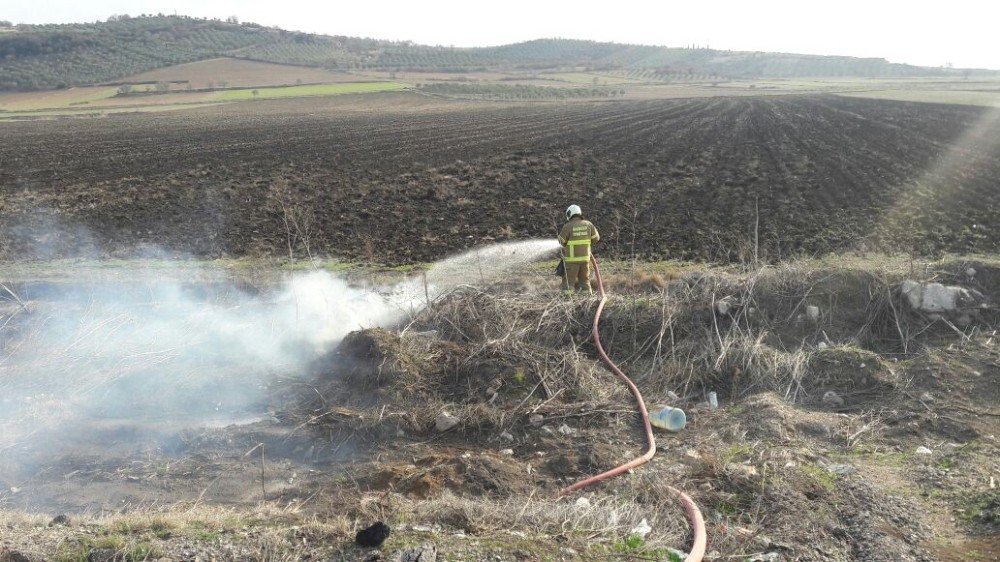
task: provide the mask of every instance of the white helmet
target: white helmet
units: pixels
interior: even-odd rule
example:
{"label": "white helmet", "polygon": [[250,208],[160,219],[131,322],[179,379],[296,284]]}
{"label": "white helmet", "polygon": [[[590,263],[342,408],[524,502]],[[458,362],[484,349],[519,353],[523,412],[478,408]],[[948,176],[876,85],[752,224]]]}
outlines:
{"label": "white helmet", "polygon": [[579,206],[574,204],[568,207],[565,212],[567,220],[571,219],[574,216],[578,215],[582,216],[582,211]]}

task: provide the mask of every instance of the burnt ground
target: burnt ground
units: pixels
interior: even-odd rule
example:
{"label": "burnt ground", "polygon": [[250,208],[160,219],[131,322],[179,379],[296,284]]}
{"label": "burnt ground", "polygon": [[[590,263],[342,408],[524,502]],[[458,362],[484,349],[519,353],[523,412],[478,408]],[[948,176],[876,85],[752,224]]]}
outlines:
{"label": "burnt ground", "polygon": [[758,238],[760,256],[769,260],[841,250],[900,250],[911,253],[993,251],[999,242],[997,183],[1000,179],[997,113],[983,108],[813,96],[523,104],[448,102],[407,94],[267,101],[179,112],[111,116],[105,119],[0,124],[0,258],[25,259],[64,256],[133,256],[155,251],[200,257],[314,255],[390,264],[425,262],[490,241],[552,235],[568,202],[579,202],[604,233],[603,255],[729,260],[746,259]]}
{"label": "burnt ground", "polygon": [[[354,530],[380,518],[397,530],[384,549],[386,556],[414,544],[433,543],[450,559],[668,559],[667,546],[685,548],[688,530],[666,486],[676,486],[692,494],[708,519],[710,560],[775,556],[780,560],[997,560],[999,368],[996,312],[984,311],[959,332],[935,319],[900,312],[884,332],[886,303],[877,297],[908,273],[848,262],[748,273],[612,268],[608,280],[615,293],[605,316],[603,340],[654,405],[675,391],[688,414],[689,427],[677,434],[658,433],[659,452],[649,465],[563,501],[553,498],[562,486],[637,455],[641,434],[626,391],[597,363],[585,336],[595,301],[552,299],[548,279],[528,275],[521,281],[452,293],[418,314],[406,331],[375,329],[356,332],[310,366],[305,376],[278,387],[263,418],[225,427],[116,422],[112,416],[83,419],[57,433],[56,454],[24,442],[4,451],[0,497],[4,509],[45,514],[34,518],[5,512],[0,541],[17,553],[76,560],[97,548],[112,547],[136,559],[367,559],[369,552],[349,546]],[[928,263],[920,276],[980,289],[991,299],[999,297],[996,263]],[[710,312],[716,295],[734,295],[758,313],[718,317]],[[441,433],[433,426],[442,409],[460,417],[457,427]],[[811,326],[801,316],[807,303],[822,307],[821,321]],[[641,518],[654,528],[643,542],[628,539]],[[718,411],[701,405],[709,388],[720,394]],[[904,353],[895,329],[913,335]],[[49,525],[50,517],[66,513],[70,523]],[[837,392],[843,403],[823,402],[827,391]],[[977,268],[975,281],[962,276],[970,264]]]}

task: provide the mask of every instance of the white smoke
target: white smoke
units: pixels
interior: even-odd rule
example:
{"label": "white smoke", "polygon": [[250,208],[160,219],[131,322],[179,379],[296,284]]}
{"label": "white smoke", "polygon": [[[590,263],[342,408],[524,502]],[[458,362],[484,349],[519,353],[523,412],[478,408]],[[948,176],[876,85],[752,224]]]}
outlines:
{"label": "white smoke", "polygon": [[189,267],[138,283],[103,282],[64,289],[37,299],[27,311],[16,311],[0,334],[0,450],[29,442],[45,428],[64,427],[73,420],[112,419],[152,420],[196,424],[220,417],[239,417],[267,410],[274,381],[308,377],[307,366],[354,329],[398,324],[434,298],[459,285],[492,284],[502,276],[555,251],[557,244],[549,239],[487,246],[437,263],[424,274],[390,287],[358,287],[325,270],[300,273],[287,277],[276,290],[256,294],[227,283],[194,283]]}

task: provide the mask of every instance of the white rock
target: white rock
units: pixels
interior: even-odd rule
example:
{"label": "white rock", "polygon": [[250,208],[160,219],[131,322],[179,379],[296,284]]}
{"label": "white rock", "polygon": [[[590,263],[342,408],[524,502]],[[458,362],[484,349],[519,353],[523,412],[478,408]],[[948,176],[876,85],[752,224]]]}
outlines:
{"label": "white rock", "polygon": [[717,314],[724,316],[730,313],[734,308],[732,300],[729,296],[716,302],[715,306]]}
{"label": "white rock", "polygon": [[916,448],[915,453],[921,455],[930,455],[934,452],[932,450],[924,446],[921,446]]}
{"label": "white rock", "polygon": [[500,451],[500,454],[504,456],[512,456],[515,452],[511,449],[507,448]]}
{"label": "white rock", "polygon": [[576,433],[576,430],[572,428],[565,424],[562,424],[558,429],[559,433],[566,436],[572,435]]}
{"label": "white rock", "polygon": [[828,391],[824,393],[822,398],[822,402],[825,406],[830,407],[836,408],[844,406],[845,401],[840,395],[833,391]]}
{"label": "white rock", "polygon": [[510,433],[505,431],[499,435],[499,438],[503,441],[507,441],[509,442],[514,440],[514,436]]}
{"label": "white rock", "polygon": [[977,272],[974,268],[970,267],[965,270],[965,276],[971,279],[975,276]]}
{"label": "white rock", "polygon": [[958,308],[960,299],[968,298],[969,292],[961,287],[953,286],[946,286],[940,283],[930,283],[922,284],[912,280],[906,280],[901,285],[901,292],[906,298],[911,308],[922,312],[931,313],[953,312]]}
{"label": "white rock", "polygon": [[575,506],[579,508],[587,508],[591,507],[591,503],[589,499],[585,497],[580,497],[575,501]]}
{"label": "white rock", "polygon": [[443,432],[452,429],[460,423],[460,419],[456,416],[452,415],[446,411],[442,411],[437,417],[435,421],[435,426],[438,432]]}
{"label": "white rock", "polygon": [[824,350],[828,348],[830,346],[824,341],[822,341],[818,343],[817,348],[820,350]]}
{"label": "white rock", "polygon": [[630,534],[634,535],[638,535],[643,538],[644,538],[652,531],[652,527],[648,524],[647,519],[643,518],[640,523],[631,529]]}
{"label": "white rock", "polygon": [[911,308],[915,310],[920,309],[922,300],[922,288],[921,284],[913,280],[906,280],[902,282],[900,290],[902,295],[906,298]]}
{"label": "white rock", "polygon": [[818,306],[812,305],[806,306],[806,316],[810,322],[815,323],[819,321],[820,314],[820,310]]}

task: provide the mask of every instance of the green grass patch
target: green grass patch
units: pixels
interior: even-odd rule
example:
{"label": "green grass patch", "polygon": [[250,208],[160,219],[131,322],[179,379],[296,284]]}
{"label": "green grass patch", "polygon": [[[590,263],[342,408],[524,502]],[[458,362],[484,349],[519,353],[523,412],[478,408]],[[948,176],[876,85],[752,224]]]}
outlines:
{"label": "green grass patch", "polygon": [[845,96],[889,100],[966,105],[972,105],[990,107],[1000,107],[1000,91],[993,92],[989,91],[943,90],[915,90],[901,89],[899,90],[880,90],[844,93],[839,94]]}
{"label": "green grass patch", "polygon": [[274,99],[304,97],[327,96],[347,94],[369,93],[400,90],[406,88],[403,84],[392,82],[351,82],[345,83],[273,87],[267,87],[252,89],[236,89],[219,92],[215,97],[215,101],[239,101],[259,99]]}
{"label": "green grass patch", "polygon": [[0,112],[0,121],[51,119],[68,117],[85,118],[95,118],[104,117],[110,114],[129,113],[146,113],[181,110],[205,107],[204,103],[192,103],[190,104],[172,104],[141,106],[111,107],[99,107],[67,109],[41,109],[29,111]]}
{"label": "green grass patch", "polygon": [[840,476],[821,467],[813,465],[803,465],[799,468],[803,474],[811,479],[829,492],[834,492],[836,488],[836,482]]}
{"label": "green grass patch", "polygon": [[968,523],[977,523],[991,525],[995,525],[1000,524],[1000,490],[993,489],[988,491],[979,493],[973,493],[964,495],[961,501],[962,509],[961,514],[964,521]]}
{"label": "green grass patch", "polygon": [[637,534],[633,534],[620,541],[613,542],[612,549],[616,552],[626,556],[633,556],[641,559],[660,560],[668,560],[672,562],[680,559],[675,553],[669,553],[666,549],[660,548],[648,548],[643,537]]}
{"label": "green grass patch", "polygon": [[147,540],[131,541],[120,535],[113,534],[95,538],[85,538],[78,542],[69,541],[61,543],[53,558],[57,562],[87,562],[90,558],[92,551],[100,549],[110,549],[127,560],[141,561],[159,559],[162,555],[161,549]]}

